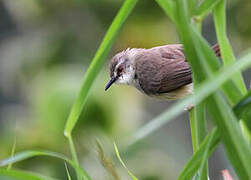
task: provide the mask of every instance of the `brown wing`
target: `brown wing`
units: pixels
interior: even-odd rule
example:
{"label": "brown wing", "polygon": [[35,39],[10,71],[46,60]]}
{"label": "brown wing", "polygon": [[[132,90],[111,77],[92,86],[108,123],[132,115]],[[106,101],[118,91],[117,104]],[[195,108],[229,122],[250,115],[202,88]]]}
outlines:
{"label": "brown wing", "polygon": [[182,51],[182,45],[166,45],[168,46],[163,46],[150,49],[145,51],[144,55],[139,58],[136,62],[136,70],[139,83],[144,92],[148,94],[155,94],[166,93],[175,90],[192,82],[192,73],[190,68],[188,64],[185,59],[184,55]]}

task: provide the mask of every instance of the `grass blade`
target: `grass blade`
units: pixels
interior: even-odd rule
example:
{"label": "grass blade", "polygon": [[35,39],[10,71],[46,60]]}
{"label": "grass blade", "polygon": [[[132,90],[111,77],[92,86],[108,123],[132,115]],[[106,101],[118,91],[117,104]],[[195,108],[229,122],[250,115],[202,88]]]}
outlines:
{"label": "grass blade", "polygon": [[201,84],[199,85],[197,93],[190,96],[185,99],[182,100],[177,102],[174,106],[170,107],[167,111],[159,115],[159,116],[152,120],[137,131],[136,132],[130,139],[129,143],[134,143],[138,141],[139,140],[144,138],[158,129],[163,126],[163,125],[179,115],[183,112],[184,112],[184,108],[189,104],[193,104],[195,105],[201,102],[202,101],[212,93],[216,91],[221,85],[231,78],[231,76],[235,73],[239,71],[243,71],[251,66],[251,53],[248,53],[248,54],[239,59],[238,61],[231,65],[227,67],[223,67],[219,72],[215,73],[212,77]]}
{"label": "grass blade", "polygon": [[90,65],[86,73],[85,74],[83,82],[79,93],[77,98],[74,103],[67,121],[64,133],[66,137],[69,137],[82,111],[88,96],[91,87],[102,66],[103,62],[111,48],[111,47],[121,28],[127,18],[136,4],[138,0],[126,0],[119,11],[112,23],[105,36]]}
{"label": "grass blade", "polygon": [[[229,65],[235,62],[235,58],[232,51],[229,41],[227,37],[226,30],[226,2],[225,0],[221,0],[216,6],[213,11],[213,14],[216,32],[217,37],[219,45],[220,46],[222,59],[225,65]],[[233,80],[236,84],[242,93],[244,95],[247,91],[242,77],[240,73],[240,71],[233,76]]]}
{"label": "grass blade", "polygon": [[194,15],[198,17],[196,18],[198,18],[202,19],[207,16],[220,1],[221,0],[204,0],[200,6],[195,12]]}
{"label": "grass blade", "polygon": [[[195,108],[194,108],[190,110],[189,113],[190,127],[191,131],[192,141],[193,152],[196,152],[197,148],[198,144],[197,146],[197,141],[195,140],[198,138],[195,138],[197,136],[196,129],[197,125],[196,122],[198,121],[195,121]],[[195,139],[193,139],[194,137]]]}
{"label": "grass blade", "polygon": [[40,175],[39,174],[25,171],[15,170],[11,169],[9,170],[1,168],[0,169],[0,179],[5,179],[5,177],[9,177],[13,180],[56,180],[56,179]]}
{"label": "grass blade", "polygon": [[113,164],[110,159],[106,157],[102,147],[99,141],[97,140],[96,139],[96,144],[98,149],[98,153],[99,159],[100,160],[102,164],[112,176],[114,180],[120,180],[120,178]]}
{"label": "grass blade", "polygon": [[127,167],[121,158],[121,155],[120,157],[119,151],[117,147],[116,143],[114,143],[114,147],[116,155],[120,162],[127,171],[130,176],[133,180],[138,180],[138,179],[135,175],[134,176],[131,172]]}
{"label": "grass blade", "polygon": [[71,177],[68,169],[67,164],[65,161],[64,163],[67,175],[68,180],[71,180]]}
{"label": "grass blade", "polygon": [[[251,178],[251,172],[248,170],[251,169],[251,152],[247,143],[242,135],[241,129],[236,119],[229,106],[225,101],[223,97],[217,92],[211,96],[207,101],[209,105],[208,107],[210,114],[213,118],[212,118],[216,124],[219,128],[225,148],[227,152],[228,156],[238,175],[243,178]],[[199,37],[196,33],[192,33],[192,41],[194,41],[195,47],[199,47],[203,47],[203,44],[199,42]],[[207,53],[199,52],[201,51],[197,48],[196,49],[200,59],[205,59]]]}
{"label": "grass blade", "polygon": [[199,173],[198,180],[204,180],[208,179],[208,174],[207,169],[208,163],[207,165],[208,156],[210,149],[211,143],[212,145],[213,136],[209,136],[208,144],[206,146],[202,156],[201,164],[199,169]]}
{"label": "grass blade", "polygon": [[[247,169],[251,169],[250,164],[251,154],[248,145],[242,135],[241,130],[230,108],[225,101],[222,96],[219,95],[219,91],[214,94],[207,99],[209,105],[208,107],[212,116],[214,121],[219,127],[222,137],[228,156],[236,171],[239,176],[243,178],[250,178],[251,171],[250,173]],[[178,28],[180,31],[181,39],[184,45],[185,53],[191,66],[194,74],[196,73],[203,78],[207,78],[211,79],[214,75],[217,70],[217,60],[210,49],[210,48],[203,38],[197,33],[191,25],[187,3],[187,1],[183,0],[177,0],[176,9],[177,10]],[[226,95],[230,98],[233,97],[227,93],[233,90],[228,88],[230,87],[224,86]],[[247,159],[244,158],[244,155],[250,157]],[[236,102],[239,99],[235,99]],[[235,138],[233,136],[236,134]]]}
{"label": "grass blade", "polygon": [[[208,44],[201,36],[191,24],[188,13],[188,8],[185,0],[184,2],[177,1],[178,4],[176,5],[177,9],[176,8],[178,20],[177,24],[182,41],[184,45],[184,49],[185,51],[186,57],[191,65],[192,71],[195,75],[193,76],[200,78],[200,82],[207,78],[212,76],[213,73],[220,69],[220,63],[214,52],[212,51],[210,46]],[[235,84],[230,81],[227,81],[222,87],[222,89],[226,95],[231,104],[235,104],[236,103],[241,99],[242,95],[241,93]],[[198,37],[197,38],[200,42],[200,46],[196,47],[196,49],[193,45],[192,47],[190,42],[194,40],[191,37],[195,32]],[[203,50],[203,54],[204,53],[208,54],[206,58],[202,56],[198,57],[198,54],[199,53],[195,52],[199,50]],[[192,31],[194,32],[189,32]]]}
{"label": "grass blade", "polygon": [[[191,33],[190,37],[194,37],[189,40],[194,41],[194,38],[199,42],[195,42],[197,45],[197,47],[200,47],[201,51],[197,48],[196,47],[195,52],[198,56],[198,58],[201,62],[201,65],[192,59],[193,63],[193,64],[197,68],[195,68],[195,72],[198,68],[205,69],[204,71],[200,72],[199,76],[210,77],[218,68],[219,70],[218,64],[218,60],[215,55],[212,51],[210,46],[208,44],[196,30],[196,29],[192,27],[191,29]],[[242,95],[240,91],[236,85],[231,81],[227,81],[227,82],[223,84],[221,88],[228,99],[231,105],[233,105],[237,103],[242,97]],[[205,53],[208,56],[204,56]]]}
{"label": "grass blade", "polygon": [[235,105],[233,109],[237,117],[238,117],[244,121],[244,122],[248,128],[251,133],[251,89],[240,101],[239,103]]}
{"label": "grass blade", "polygon": [[[14,155],[16,147],[16,135],[14,141],[11,152],[11,157]],[[7,170],[10,170],[12,168],[12,164],[10,164],[12,163],[8,164]]]}
{"label": "grass blade", "polygon": [[250,179],[251,177],[251,153],[250,148],[246,141],[245,140],[240,127],[234,115],[229,106],[225,101],[223,97],[218,93],[215,93],[212,98],[208,98],[208,108],[211,116],[215,123],[218,127],[219,128],[222,140],[225,146],[225,149],[227,153],[228,157],[232,164],[235,169],[236,172],[241,179]]}
{"label": "grass blade", "polygon": [[[72,131],[76,124],[87,100],[88,95],[91,87],[102,66],[103,62],[111,48],[111,47],[115,40],[122,26],[136,4],[138,0],[125,0],[124,4],[123,4],[108,30],[105,36],[90,65],[86,73],[85,74],[78,96],[73,105],[67,121],[66,124],[64,132],[65,135],[68,139],[73,159],[76,165],[78,165],[78,159],[74,144],[73,143],[71,133],[72,135]],[[78,176],[78,180],[80,180],[79,174]]]}
{"label": "grass blade", "polygon": [[[79,163],[76,150],[75,149],[74,142],[73,142],[71,134],[68,136],[67,136],[71,152],[74,163],[78,166],[79,166]],[[76,171],[77,175],[77,179],[80,180],[81,180],[81,172],[78,172],[78,170]]]}
{"label": "grass blade", "polygon": [[200,104],[199,103],[199,107],[198,105],[193,108],[190,113],[192,113],[190,117],[191,130],[193,146],[193,151],[196,152],[200,145],[200,144],[203,140],[206,135],[206,123],[205,118],[204,103]]}
{"label": "grass blade", "polygon": [[[204,139],[199,148],[193,155],[184,168],[180,174],[178,178],[178,180],[182,180],[191,179],[198,170],[202,161],[202,157],[204,156],[204,158],[208,158],[210,155],[215,149],[219,143],[220,141],[220,137],[219,132],[216,127],[212,132],[210,132],[208,136]],[[208,146],[209,147],[207,152],[205,154],[205,152]]]}
{"label": "grass blade", "polygon": [[[194,153],[198,150],[201,144],[207,133],[206,127],[207,127],[205,116],[205,103],[203,102],[194,107],[189,113],[190,115],[190,123],[192,140],[193,150]],[[204,179],[207,179],[208,175],[208,171],[207,164],[206,167],[202,169],[199,173],[203,176]],[[206,164],[208,163],[204,163]]]}
{"label": "grass blade", "polygon": [[176,18],[175,7],[175,3],[171,0],[156,0],[156,1],[159,5],[160,7],[164,9],[164,11],[170,18],[173,22],[176,22]]}
{"label": "grass blade", "polygon": [[187,1],[189,16],[191,17],[198,8],[199,6],[199,0],[190,0],[188,1]]}
{"label": "grass blade", "polygon": [[[215,128],[212,132],[211,131],[203,141],[202,144],[196,152],[190,159],[180,174],[178,180],[182,180],[188,178],[192,178],[197,171],[201,162],[202,155],[205,150],[207,145],[210,144],[209,150],[207,153],[207,157],[211,156],[210,155],[220,142],[220,137],[219,133],[218,128]],[[241,120],[242,114],[238,112],[239,110],[235,107],[240,107],[238,106],[239,102],[233,109],[234,112],[238,119],[239,120],[240,118]],[[211,138],[212,139],[211,143],[209,143],[209,139]],[[244,97],[243,99],[245,99]]]}
{"label": "grass blade", "polygon": [[19,162],[23,160],[37,156],[47,156],[62,159],[62,160],[67,162],[68,163],[75,169],[76,173],[81,173],[81,175],[82,179],[87,180],[91,180],[91,179],[88,174],[73,161],[69,159],[69,158],[64,155],[58,153],[47,151],[23,151],[25,152],[18,153],[14,155],[14,156],[0,161],[0,167],[3,166],[5,166],[9,164]]}

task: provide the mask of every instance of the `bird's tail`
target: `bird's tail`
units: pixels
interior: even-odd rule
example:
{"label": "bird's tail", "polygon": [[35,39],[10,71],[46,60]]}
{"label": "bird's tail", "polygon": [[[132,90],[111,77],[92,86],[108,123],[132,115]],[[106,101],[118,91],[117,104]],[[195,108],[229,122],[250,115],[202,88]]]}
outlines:
{"label": "bird's tail", "polygon": [[216,55],[216,56],[220,58],[221,56],[220,49],[218,43],[214,45],[213,44],[212,48]]}

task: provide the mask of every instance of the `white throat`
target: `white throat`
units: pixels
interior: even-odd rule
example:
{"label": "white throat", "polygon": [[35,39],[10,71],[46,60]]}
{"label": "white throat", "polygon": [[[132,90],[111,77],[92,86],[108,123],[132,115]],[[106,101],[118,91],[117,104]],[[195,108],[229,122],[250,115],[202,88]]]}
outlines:
{"label": "white throat", "polygon": [[117,79],[115,83],[118,84],[122,84],[133,85],[134,81],[135,71],[135,67],[134,69],[133,65],[128,65],[130,66],[126,68],[125,72],[123,72],[121,76]]}
{"label": "white throat", "polygon": [[[122,75],[119,77],[115,83],[118,84],[124,84],[131,85],[137,87],[138,87],[138,80],[135,79],[135,70],[136,70],[135,66],[136,66],[135,62],[138,57],[139,56],[143,53],[140,53],[146,49],[140,49],[136,48],[130,49],[129,48],[122,52],[121,52],[125,58],[129,59],[130,63],[129,64],[126,68]],[[116,66],[118,66],[123,62],[121,62]]]}

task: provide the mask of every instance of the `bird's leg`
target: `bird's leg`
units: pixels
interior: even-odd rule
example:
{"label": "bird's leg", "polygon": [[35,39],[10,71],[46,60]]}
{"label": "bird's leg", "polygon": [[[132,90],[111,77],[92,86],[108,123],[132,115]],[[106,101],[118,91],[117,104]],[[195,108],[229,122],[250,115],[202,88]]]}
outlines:
{"label": "bird's leg", "polygon": [[191,104],[187,105],[187,107],[183,110],[188,111],[189,111],[193,109],[194,108],[194,104]]}

